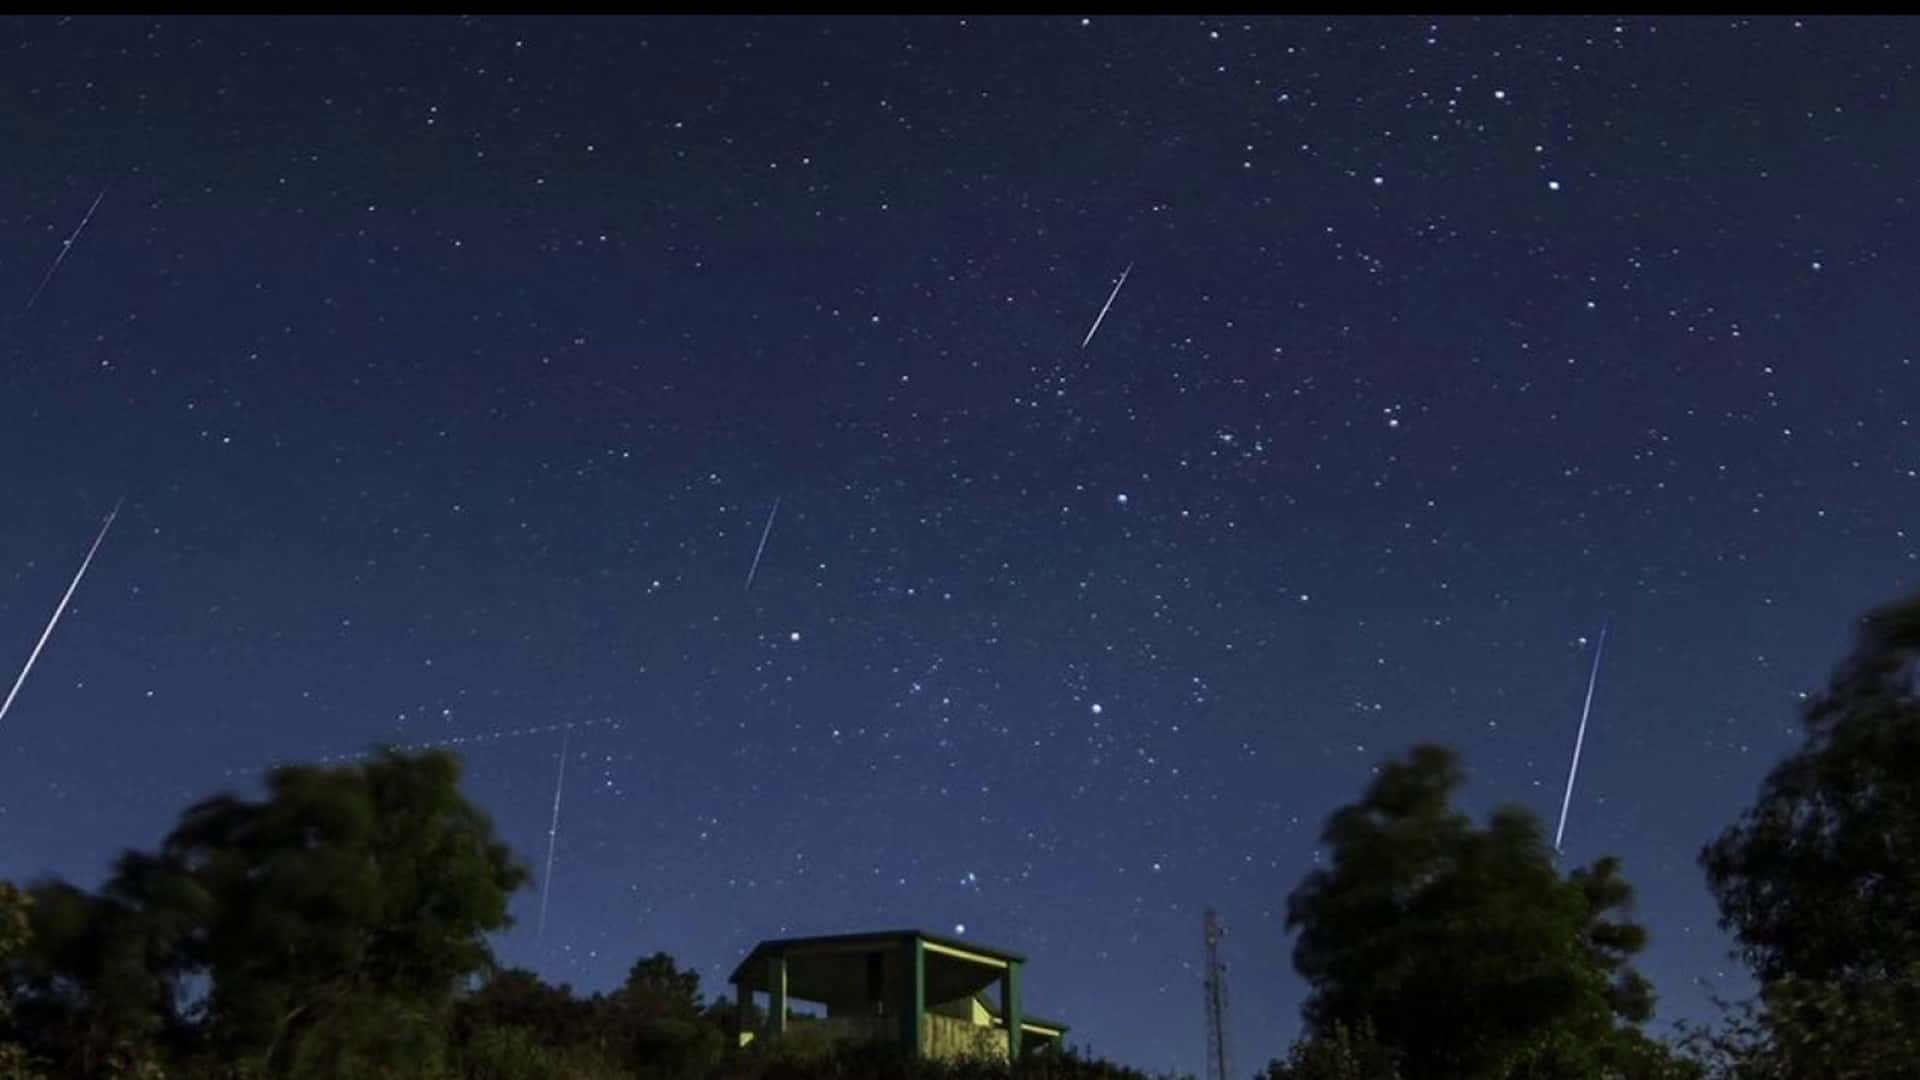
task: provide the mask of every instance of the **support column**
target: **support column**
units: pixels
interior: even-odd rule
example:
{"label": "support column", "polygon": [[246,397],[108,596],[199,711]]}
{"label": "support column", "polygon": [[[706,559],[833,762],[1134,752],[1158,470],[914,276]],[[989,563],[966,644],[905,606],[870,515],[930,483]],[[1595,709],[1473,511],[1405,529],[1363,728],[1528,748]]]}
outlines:
{"label": "support column", "polygon": [[916,936],[908,939],[903,956],[904,981],[901,1020],[901,1039],[908,1057],[915,1059],[921,1058],[925,1008],[925,955],[921,940]]}
{"label": "support column", "polygon": [[1001,995],[1003,1018],[1007,1028],[1010,1061],[1019,1061],[1022,1050],[1021,1026],[1023,1014],[1020,993],[1021,964],[1017,961],[1009,961],[1003,973],[1001,981]]}
{"label": "support column", "polygon": [[735,1042],[736,1046],[746,1046],[751,1034],[749,1023],[751,1011],[752,993],[749,978],[744,975],[735,985],[736,1009],[736,1031]]}
{"label": "support column", "polygon": [[787,1032],[788,1008],[788,974],[786,956],[782,953],[776,953],[769,959],[770,977],[769,982],[770,1004],[769,1032],[776,1036],[783,1035]]}

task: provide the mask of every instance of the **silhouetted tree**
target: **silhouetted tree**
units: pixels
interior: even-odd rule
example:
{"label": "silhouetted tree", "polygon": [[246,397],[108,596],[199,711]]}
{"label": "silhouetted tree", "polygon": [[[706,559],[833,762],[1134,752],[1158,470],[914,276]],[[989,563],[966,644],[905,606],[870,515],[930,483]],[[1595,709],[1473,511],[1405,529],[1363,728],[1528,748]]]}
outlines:
{"label": "silhouetted tree", "polygon": [[12,883],[0,882],[0,1080],[33,1080],[38,1074],[32,1067],[32,1058],[27,1049],[13,1038],[12,980],[9,974],[24,950],[30,936],[30,926],[27,914],[28,898]]}
{"label": "silhouetted tree", "polygon": [[167,1034],[184,1028],[170,966],[151,924],[140,909],[115,896],[90,894],[64,882],[37,882],[28,889],[29,938],[5,972],[14,1001],[16,1031],[27,1048],[61,1075],[88,1077],[136,1072],[159,1055]]}
{"label": "silhouetted tree", "polygon": [[87,1080],[345,1080],[813,1080],[1147,1080],[1143,1073],[1069,1054],[1048,1054],[1016,1066],[909,1061],[883,1046],[832,1046],[810,1057],[764,1041],[748,1052],[732,1052],[732,1002],[704,1000],[698,975],[659,951],[635,961],[621,987],[585,998],[523,970],[495,970],[486,935],[507,925],[506,900],[528,877],[482,814],[458,793],[458,763],[450,755],[383,753],[358,766],[276,769],[258,802],[224,794],[189,807],[156,853],[126,852],[98,893],[56,881],[37,883],[26,896],[0,885],[0,1080],[43,1080],[26,1072],[28,1052],[45,1062],[46,1074]]}
{"label": "silhouetted tree", "polygon": [[659,951],[634,963],[623,986],[607,1000],[611,1026],[621,1037],[621,1061],[638,1075],[663,1078],[698,1076],[718,1061],[727,1044],[724,1031],[702,1005],[698,972],[680,970],[670,955]]}
{"label": "silhouetted tree", "polygon": [[1659,1075],[1671,1057],[1636,1028],[1652,1014],[1652,990],[1627,964],[1644,944],[1644,932],[1625,917],[1633,895],[1612,858],[1561,877],[1536,817],[1522,808],[1500,807],[1480,829],[1450,804],[1464,777],[1451,751],[1423,745],[1405,761],[1386,764],[1359,802],[1335,812],[1322,833],[1332,864],[1309,875],[1289,898],[1288,928],[1299,931],[1293,961],[1312,989],[1303,1009],[1309,1041],[1369,1030],[1397,1061],[1403,1075],[1466,1078]]}
{"label": "silhouetted tree", "polygon": [[456,1029],[464,1071],[477,1076],[545,1075],[647,1077],[700,1077],[717,1064],[725,1051],[730,1010],[703,1005],[697,972],[681,971],[670,955],[659,951],[634,963],[623,986],[610,993],[580,998],[566,986],[553,987],[523,969],[500,972],[458,1003]]}
{"label": "silhouetted tree", "polygon": [[1381,1043],[1371,1024],[1363,1020],[1356,1028],[1335,1020],[1318,1033],[1295,1040],[1285,1060],[1272,1062],[1263,1075],[1265,1080],[1401,1080],[1398,1057],[1392,1050]]}
{"label": "silhouetted tree", "polygon": [[352,768],[279,768],[268,777],[269,797],[260,803],[220,796],[191,807],[163,846],[163,858],[174,879],[147,891],[159,908],[178,907],[168,899],[183,895],[197,920],[183,959],[211,980],[205,1007],[211,1037],[234,1057],[301,1074],[330,1075],[381,1068],[426,1070],[439,1056],[456,986],[493,962],[485,935],[508,926],[507,899],[529,876],[500,840],[488,818],[459,792],[459,761],[443,751],[411,755],[388,751]]}
{"label": "silhouetted tree", "polygon": [[672,956],[664,952],[656,952],[635,962],[630,968],[622,989],[627,996],[638,1001],[643,1000],[658,1008],[677,1011],[698,1012],[701,1007],[700,977],[693,970],[681,971]]}
{"label": "silhouetted tree", "polygon": [[1761,996],[1738,1059],[1748,1071],[1778,1067],[1799,1078],[1920,1076],[1920,1042],[1911,1019],[1920,1015],[1920,784],[1920,700],[1915,691],[1916,664],[1920,664],[1920,594],[1872,612],[1861,622],[1854,650],[1803,714],[1804,743],[1767,775],[1757,802],[1701,852],[1700,860],[1740,954],[1761,983]]}
{"label": "silhouetted tree", "polygon": [[600,1035],[598,1017],[594,1001],[576,997],[568,985],[551,986],[529,970],[514,968],[494,973],[472,992],[462,997],[456,1005],[456,1033],[462,1041],[472,1041],[484,1030],[515,1028],[525,1030],[536,1043],[552,1049],[591,1046]]}
{"label": "silhouetted tree", "polygon": [[[459,793],[459,764],[449,753],[381,753],[367,763],[335,768],[287,767],[269,774],[267,799],[255,802],[224,794],[188,808],[157,854],[126,853],[98,895],[55,881],[32,888],[32,942],[8,974],[20,1011],[19,1025],[65,1076],[119,1075],[152,1062],[156,1053],[284,1076],[424,1076],[444,1058],[453,993],[462,980],[492,965],[486,934],[507,926],[506,899],[527,877],[484,815]],[[196,988],[190,1016],[184,1007],[187,987]]]}

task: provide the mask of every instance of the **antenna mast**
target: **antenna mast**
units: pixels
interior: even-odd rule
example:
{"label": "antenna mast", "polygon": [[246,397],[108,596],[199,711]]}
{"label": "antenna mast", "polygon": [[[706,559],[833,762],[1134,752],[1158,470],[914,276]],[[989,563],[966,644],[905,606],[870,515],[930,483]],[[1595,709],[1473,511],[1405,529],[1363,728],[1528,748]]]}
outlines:
{"label": "antenna mast", "polygon": [[1227,996],[1226,965],[1220,954],[1220,944],[1227,931],[1212,907],[1207,907],[1203,915],[1205,972],[1204,987],[1207,1033],[1207,1067],[1206,1080],[1232,1080],[1233,1072],[1229,1054],[1226,1027]]}

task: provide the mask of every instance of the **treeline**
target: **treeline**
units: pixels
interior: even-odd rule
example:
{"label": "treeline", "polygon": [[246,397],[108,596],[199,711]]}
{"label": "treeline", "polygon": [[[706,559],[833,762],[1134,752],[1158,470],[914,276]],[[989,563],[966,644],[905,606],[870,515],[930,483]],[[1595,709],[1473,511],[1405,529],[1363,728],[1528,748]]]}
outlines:
{"label": "treeline", "polygon": [[[1868,615],[1853,653],[1804,713],[1805,744],[1770,772],[1755,804],[1702,851],[1699,862],[1760,993],[1665,1041],[1647,1034],[1655,990],[1632,966],[1647,942],[1619,859],[1562,869],[1533,813],[1509,806],[1477,824],[1453,806],[1465,776],[1454,753],[1431,745],[1384,764],[1358,800],[1331,815],[1322,834],[1327,859],[1286,898],[1294,964],[1309,986],[1302,1036],[1264,1080],[1890,1080],[1920,1073],[1920,702],[1920,596]],[[530,875],[463,794],[452,754],[383,752],[358,765],[276,769],[260,801],[221,795],[188,808],[156,852],[126,852],[95,892],[55,880],[0,888],[0,1079],[77,1078],[532,1080],[536,1078],[710,1080],[987,1080],[1013,1072],[1035,1080],[1146,1080],[1139,1072],[1069,1054],[1042,1055],[1011,1069],[907,1062],[878,1049],[808,1045],[801,1036],[740,1051],[730,1002],[705,1000],[697,977],[662,952],[637,960],[619,989],[586,995],[495,964],[488,939],[509,926],[508,901]]]}
{"label": "treeline", "polygon": [[1633,893],[1614,857],[1562,873],[1534,814],[1504,807],[1478,827],[1450,806],[1463,777],[1452,753],[1428,746],[1383,767],[1360,801],[1333,814],[1322,835],[1330,858],[1289,896],[1287,927],[1296,933],[1293,962],[1309,985],[1303,1037],[1266,1071],[1267,1080],[1575,1080],[1582,1077],[1621,1080],[1887,1080],[1920,1078],[1920,704],[1920,595],[1865,616],[1852,653],[1803,713],[1803,745],[1769,772],[1756,802],[1700,852],[1699,863],[1759,992],[1752,1000],[1727,1004],[1713,1023],[1682,1026],[1671,1041],[1653,1040],[1642,1029],[1654,1010],[1653,987],[1630,966],[1647,936],[1630,917]]}
{"label": "treeline", "polygon": [[[60,1078],[420,1080],[734,1080],[891,1075],[966,1080],[980,1070],[916,1065],[871,1049],[841,1049],[792,1038],[779,1047],[740,1052],[731,1002],[704,1000],[698,976],[661,952],[636,961],[619,989],[585,996],[520,969],[496,969],[487,938],[509,926],[508,900],[529,878],[522,862],[499,841],[489,819],[461,795],[459,762],[452,754],[381,752],[364,763],[333,768],[287,767],[273,772],[260,802],[221,795],[190,807],[156,853],[126,852],[97,893],[54,880],[0,888],[0,1080]],[[1037,1080],[1146,1080],[1138,1072],[1058,1054],[1023,1071]]]}

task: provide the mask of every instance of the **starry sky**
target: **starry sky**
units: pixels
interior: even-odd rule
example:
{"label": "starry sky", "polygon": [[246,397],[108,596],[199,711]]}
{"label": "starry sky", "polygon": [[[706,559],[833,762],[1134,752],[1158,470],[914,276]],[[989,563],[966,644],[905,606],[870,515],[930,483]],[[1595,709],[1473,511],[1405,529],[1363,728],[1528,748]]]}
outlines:
{"label": "starry sky", "polygon": [[1566,843],[1570,861],[1618,852],[1639,892],[1662,1021],[1708,1015],[1706,981],[1741,989],[1693,854],[1749,800],[1865,611],[1920,579],[1914,26],[1866,19],[1122,18],[0,19],[0,464],[0,652],[10,682],[116,498],[126,505],[0,732],[0,877],[99,880],[120,847],[154,845],[187,802],[224,787],[252,793],[268,764],[354,754],[376,741],[456,745],[502,834],[543,873],[564,740],[565,776],[544,934],[529,890],[499,954],[584,990],[614,986],[637,955],[667,948],[716,988],[758,938],[918,925],[1028,954],[1027,1002],[1097,1053],[1151,1069],[1202,1070],[1201,908],[1227,922],[1232,1046],[1242,1074],[1281,1053],[1298,1026],[1283,900],[1315,862],[1318,828],[1386,756],[1431,740],[1463,751],[1473,812],[1517,800],[1554,822],[1598,628],[1611,624]]}

